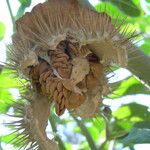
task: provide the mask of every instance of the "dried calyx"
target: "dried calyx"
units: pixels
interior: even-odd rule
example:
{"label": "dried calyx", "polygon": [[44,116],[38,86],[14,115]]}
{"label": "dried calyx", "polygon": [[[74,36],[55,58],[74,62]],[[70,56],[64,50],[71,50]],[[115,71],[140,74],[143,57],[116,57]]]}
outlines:
{"label": "dried calyx", "polygon": [[[24,116],[20,122],[20,128],[25,128],[24,137],[27,140],[26,145],[30,144],[31,149],[39,149],[50,150],[50,144],[53,147],[54,142],[48,139],[46,135],[45,130],[50,113],[49,111],[52,103],[54,103],[57,115],[62,115],[66,109],[81,117],[95,117],[99,111],[100,106],[102,106],[102,97],[108,94],[109,90],[107,80],[105,76],[105,72],[110,65],[117,64],[124,67],[127,63],[127,50],[130,50],[131,44],[129,41],[134,34],[127,37],[120,34],[120,27],[116,27],[112,22],[110,17],[104,13],[99,13],[79,5],[76,1],[70,0],[49,0],[49,1],[34,7],[31,13],[27,13],[20,19],[16,23],[17,32],[13,36],[13,45],[9,52],[10,68],[17,70],[20,76],[30,81],[33,93],[28,97],[29,101],[27,106],[25,105],[21,112]],[[35,125],[35,129],[31,128]],[[56,143],[54,147],[58,147]]]}

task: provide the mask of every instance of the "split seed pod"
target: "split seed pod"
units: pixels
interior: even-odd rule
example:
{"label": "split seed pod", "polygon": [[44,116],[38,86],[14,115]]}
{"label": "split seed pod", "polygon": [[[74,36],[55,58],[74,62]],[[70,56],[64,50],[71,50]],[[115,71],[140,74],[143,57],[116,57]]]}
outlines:
{"label": "split seed pod", "polygon": [[[27,13],[20,19],[16,23],[16,33],[12,36],[13,46],[10,48],[9,55],[10,68],[14,69],[24,78],[30,81],[34,92],[41,96],[34,98],[34,103],[29,101],[29,105],[33,113],[28,115],[28,112],[22,112],[26,115],[30,116],[30,121],[36,125],[36,123],[41,124],[42,127],[39,130],[42,137],[46,139],[45,130],[45,124],[43,127],[45,120],[40,120],[41,112],[44,117],[45,108],[47,111],[51,104],[55,103],[56,112],[58,115],[62,115],[66,109],[71,110],[77,115],[83,117],[95,117],[99,110],[99,108],[102,104],[102,96],[107,95],[109,91],[107,80],[105,76],[105,70],[110,66],[114,64],[125,67],[127,64],[127,50],[131,49],[131,44],[129,41],[134,35],[133,33],[130,37],[126,37],[119,32],[120,28],[113,24],[111,18],[105,13],[99,13],[93,10],[87,8],[79,4],[74,0],[50,0],[42,4],[39,4],[32,9],[31,13]],[[34,130],[25,126],[26,133],[34,139],[42,149],[46,150],[45,142],[43,147],[43,143],[34,137],[33,131]],[[34,108],[41,105],[46,106],[40,108],[40,110]],[[45,102],[42,97],[45,97],[47,106],[43,105]],[[39,113],[39,117],[36,121],[36,114]],[[48,120],[48,116],[46,113],[45,116]]]}

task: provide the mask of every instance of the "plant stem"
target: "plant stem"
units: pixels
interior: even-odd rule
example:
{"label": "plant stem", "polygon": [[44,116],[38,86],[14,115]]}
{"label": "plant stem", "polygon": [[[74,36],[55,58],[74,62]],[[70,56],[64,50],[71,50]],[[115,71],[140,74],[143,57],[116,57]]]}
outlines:
{"label": "plant stem", "polygon": [[13,29],[15,32],[15,19],[13,15],[9,1],[10,0],[6,0],[6,1],[8,8],[11,18],[13,25]]}
{"label": "plant stem", "polygon": [[[54,133],[57,133],[57,130],[55,120],[54,121],[53,116],[50,116],[49,119],[52,129]],[[57,142],[58,140],[58,143],[60,150],[66,150],[66,149],[63,142],[59,136],[56,136],[55,138]]]}
{"label": "plant stem", "polygon": [[72,116],[77,123],[81,130],[81,131],[86,138],[90,148],[92,149],[90,150],[97,150],[97,148],[93,139],[92,138],[92,137],[89,132],[87,128],[85,126],[83,122],[83,121],[78,120],[75,116]]}
{"label": "plant stem", "polygon": [[128,56],[129,54],[129,59],[128,66],[127,68],[136,76],[141,80],[147,85],[150,87],[150,57],[144,54],[138,47],[134,46],[133,52],[131,52],[133,51],[129,52]]}
{"label": "plant stem", "polygon": [[105,122],[105,124],[106,128],[105,126],[106,130],[105,128],[106,134],[105,141],[100,145],[100,149],[103,150],[104,150],[108,149],[111,139],[111,128],[110,119],[110,115],[109,117],[104,115],[105,114],[101,113],[100,116],[103,117],[103,118]]}

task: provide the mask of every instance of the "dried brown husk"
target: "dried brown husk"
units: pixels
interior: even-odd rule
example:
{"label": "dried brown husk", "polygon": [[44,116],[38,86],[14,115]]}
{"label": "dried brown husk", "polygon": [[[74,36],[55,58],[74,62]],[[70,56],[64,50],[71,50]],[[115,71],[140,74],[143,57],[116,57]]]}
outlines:
{"label": "dried brown husk", "polygon": [[13,107],[15,115],[12,116],[14,117],[21,118],[17,121],[15,121],[11,123],[9,123],[9,125],[13,125],[15,128],[14,130],[16,134],[17,135],[15,139],[12,139],[11,143],[14,144],[21,144],[21,146],[20,148],[36,150],[58,150],[58,146],[56,142],[52,139],[53,140],[48,139],[48,138],[45,131],[48,123],[48,118],[50,114],[50,109],[51,103],[47,98],[42,95],[35,93],[32,90],[32,93],[26,97],[26,99],[16,102]]}
{"label": "dried brown husk", "polygon": [[[23,43],[26,45],[26,49],[23,54],[27,52],[28,50],[33,51],[39,55],[41,55],[50,49],[55,50],[58,44],[62,41],[67,39],[72,43],[78,43],[79,45],[78,52],[84,45],[88,45],[93,52],[101,57],[102,62],[106,65],[112,64],[113,63],[125,66],[127,62],[127,55],[126,51],[128,50],[128,40],[131,37],[124,37],[120,35],[119,30],[113,25],[110,17],[105,13],[99,13],[92,10],[86,8],[78,4],[76,7],[67,1],[62,0],[62,1],[58,0],[54,1],[50,0],[42,4],[38,4],[38,5],[34,7],[31,13],[26,13],[22,18],[18,20],[16,25],[17,33],[13,37],[14,44],[15,50],[22,51],[22,47],[18,46],[18,43]],[[25,60],[19,57],[19,61]],[[20,61],[19,64],[17,62],[16,66],[20,64]],[[13,59],[16,59],[15,55]]]}
{"label": "dried brown husk", "polygon": [[[113,24],[111,18],[105,13],[99,13],[95,11],[78,4],[76,0],[50,0],[42,4],[35,6],[31,12],[26,14],[16,22],[16,33],[12,36],[13,45],[9,49],[9,67],[17,71],[21,77],[29,80],[33,89],[35,94],[33,99],[24,110],[28,109],[28,111],[23,111],[22,114],[28,117],[29,122],[25,123],[24,118],[19,126],[25,128],[25,135],[24,137],[27,141],[27,143],[31,142],[31,148],[35,146],[35,149],[41,149],[46,150],[48,146],[53,148],[53,144],[57,147],[52,141],[48,140],[45,131],[49,114],[50,104],[55,103],[56,112],[58,115],[62,115],[66,109],[73,110],[74,114],[85,118],[88,117],[95,117],[99,111],[99,108],[102,104],[102,96],[107,95],[109,91],[109,87],[105,75],[105,70],[113,64],[116,64],[124,67],[127,63],[127,50],[130,50],[129,40],[135,35],[127,36],[120,35],[120,28]],[[30,128],[35,125],[34,129]]]}

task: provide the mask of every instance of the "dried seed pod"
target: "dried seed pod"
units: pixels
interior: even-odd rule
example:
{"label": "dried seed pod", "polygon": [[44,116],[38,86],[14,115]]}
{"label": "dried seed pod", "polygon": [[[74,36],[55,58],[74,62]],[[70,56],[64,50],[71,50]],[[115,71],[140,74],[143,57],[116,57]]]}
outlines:
{"label": "dried seed pod", "polygon": [[83,104],[82,104],[78,107],[74,109],[74,114],[81,117],[86,118],[91,118],[96,117],[96,116],[99,112],[100,105],[102,104],[102,99],[100,99],[101,95],[100,91],[99,93],[98,91],[97,94],[93,97],[92,98],[88,96],[87,95],[86,99]]}
{"label": "dried seed pod", "polygon": [[76,108],[82,104],[83,104],[86,98],[85,95],[82,95],[71,92],[71,94],[65,99],[69,102],[66,103],[66,108],[68,109],[72,109]]}
{"label": "dried seed pod", "polygon": [[[66,109],[73,109],[74,113],[82,117],[95,117],[102,102],[102,96],[108,93],[108,84],[105,75],[105,69],[113,64],[117,64],[124,67],[127,63],[127,51],[131,49],[132,45],[129,40],[136,35],[125,36],[120,34],[120,28],[113,24],[111,18],[105,13],[99,13],[78,4],[78,2],[74,0],[48,0],[46,3],[36,5],[31,12],[26,14],[16,22],[16,33],[12,36],[13,45],[9,51],[9,66],[18,72],[22,77],[31,81],[31,86],[37,95],[41,94],[41,96],[36,98],[34,102],[29,102],[30,108],[28,114],[24,113],[26,117],[29,116],[29,122],[25,128],[26,133],[32,136],[35,131],[36,138],[29,138],[28,143],[31,141],[33,143],[29,146],[34,148],[34,142],[36,142],[39,147],[37,147],[46,150],[53,146],[53,142],[49,141],[47,143],[47,137],[45,133],[46,121],[48,115],[47,110],[49,110],[50,105],[45,105],[55,101],[56,112],[58,115],[62,115]],[[42,104],[42,111],[37,112],[36,107],[40,110]],[[24,121],[20,126],[24,128]],[[47,98],[44,101],[41,97]],[[36,127],[33,130],[31,125]],[[24,138],[28,138],[26,135]]]}
{"label": "dried seed pod", "polygon": [[[42,95],[37,94],[32,91],[32,95],[29,95],[26,101],[29,104],[23,104],[23,101],[17,102],[15,103],[13,107],[15,111],[15,113],[14,117],[19,117],[20,119],[11,123],[7,124],[14,126],[16,134],[16,138],[12,139],[12,142],[10,143],[17,144],[22,144],[21,147],[22,148],[30,147],[30,149],[37,150],[37,149],[48,150],[58,150],[58,146],[56,142],[53,140],[48,139],[45,130],[48,123],[48,118],[50,114],[50,109],[51,103],[47,98]],[[20,137],[20,133],[22,134]],[[23,133],[22,131],[23,129]]]}

